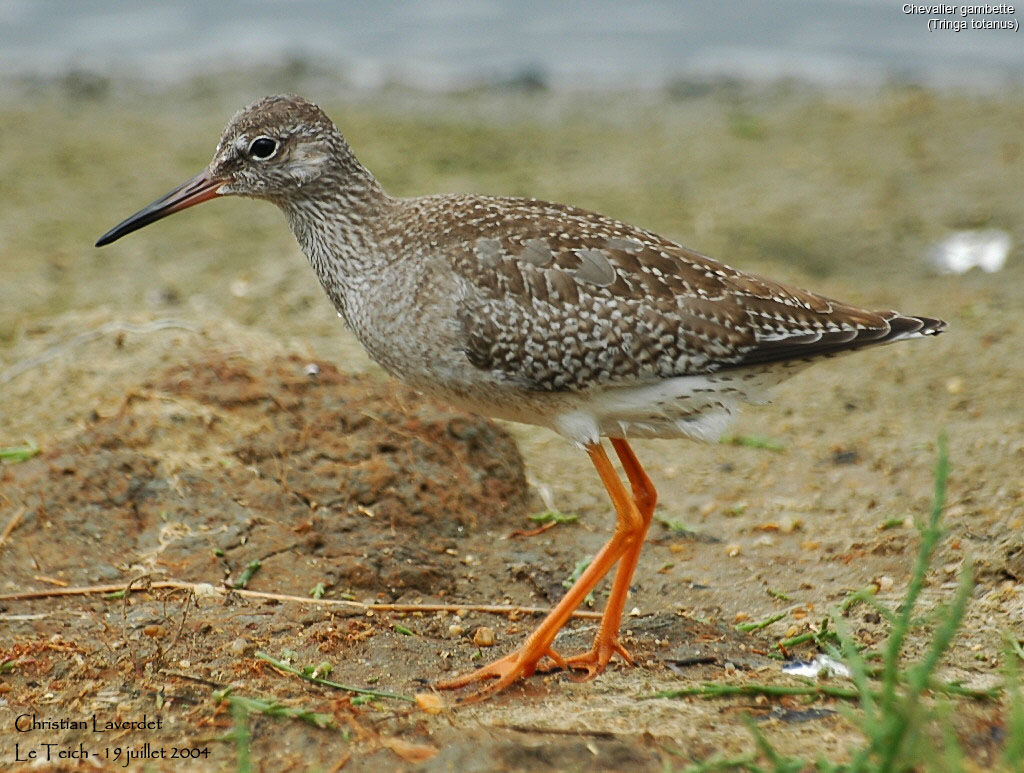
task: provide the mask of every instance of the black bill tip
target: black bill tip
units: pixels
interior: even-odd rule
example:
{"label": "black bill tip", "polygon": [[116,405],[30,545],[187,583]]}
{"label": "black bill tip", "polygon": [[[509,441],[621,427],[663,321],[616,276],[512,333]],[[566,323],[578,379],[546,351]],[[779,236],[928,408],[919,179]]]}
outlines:
{"label": "black bill tip", "polygon": [[221,195],[219,188],[226,182],[204,171],[146,207],[135,213],[105,233],[96,241],[95,246],[100,247],[107,245],[130,233],[171,214]]}

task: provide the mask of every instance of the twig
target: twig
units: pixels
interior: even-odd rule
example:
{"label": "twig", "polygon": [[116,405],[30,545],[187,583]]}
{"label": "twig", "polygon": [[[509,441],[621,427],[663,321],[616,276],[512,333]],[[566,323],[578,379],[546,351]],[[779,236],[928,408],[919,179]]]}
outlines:
{"label": "twig", "polygon": [[601,730],[593,730],[586,728],[565,728],[518,724],[507,724],[500,723],[490,725],[490,727],[510,730],[521,733],[555,735],[564,735],[578,737],[592,737],[602,739],[613,739],[620,735],[613,731]]}
{"label": "twig", "polygon": [[347,751],[335,765],[330,769],[329,773],[337,773],[343,769],[351,759],[352,755],[351,751]]}
{"label": "twig", "polygon": [[527,516],[532,521],[541,525],[532,529],[516,529],[509,534],[507,538],[526,537],[531,537],[539,535],[560,524],[569,524],[577,522],[579,518],[576,514],[565,514],[553,509]]}
{"label": "twig", "polygon": [[1,549],[10,535],[20,523],[22,517],[26,511],[27,507],[23,506],[16,510],[8,521],[0,535],[0,547]]}
{"label": "twig", "polygon": [[54,585],[63,588],[69,585],[68,581],[40,574],[34,575],[34,579]]}
{"label": "twig", "polygon": [[525,538],[537,536],[553,528],[558,525],[557,521],[552,520],[532,529],[516,529],[509,533],[508,538]]}
{"label": "twig", "polygon": [[[526,607],[510,605],[440,604],[368,604],[356,601],[337,599],[316,599],[299,596],[241,589],[226,589],[206,584],[170,580],[151,582],[150,589],[179,589],[192,590],[199,597],[212,595],[223,596],[232,594],[244,597],[320,606],[339,606],[366,611],[395,612],[450,612],[467,611],[501,615],[536,615],[547,614],[551,609],[544,607]],[[84,595],[143,591],[147,589],[130,587],[123,584],[100,585],[49,589],[0,595],[0,601],[13,601],[62,596]],[[602,613],[576,610],[572,616],[583,619],[600,619]]]}
{"label": "twig", "polygon": [[92,330],[86,331],[70,339],[47,348],[39,355],[17,362],[0,373],[0,384],[6,384],[21,374],[58,357],[66,351],[80,345],[102,337],[110,333],[122,333],[141,334],[166,329],[180,329],[192,332],[199,332],[195,326],[179,320],[171,319],[160,319],[146,324],[138,325],[121,322],[112,322],[106,323]]}

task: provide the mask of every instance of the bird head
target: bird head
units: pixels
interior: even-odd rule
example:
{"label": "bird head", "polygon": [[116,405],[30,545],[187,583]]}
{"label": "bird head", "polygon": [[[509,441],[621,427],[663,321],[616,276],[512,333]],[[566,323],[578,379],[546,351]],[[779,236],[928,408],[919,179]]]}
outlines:
{"label": "bird head", "polygon": [[266,199],[284,207],[295,196],[309,196],[313,184],[343,184],[345,175],[361,170],[336,127],[318,106],[302,98],[293,96],[270,96],[253,103],[236,114],[226,127],[210,164],[200,173],[112,228],[96,242],[96,246],[106,245],[129,233],[174,213],[219,196],[236,195]]}

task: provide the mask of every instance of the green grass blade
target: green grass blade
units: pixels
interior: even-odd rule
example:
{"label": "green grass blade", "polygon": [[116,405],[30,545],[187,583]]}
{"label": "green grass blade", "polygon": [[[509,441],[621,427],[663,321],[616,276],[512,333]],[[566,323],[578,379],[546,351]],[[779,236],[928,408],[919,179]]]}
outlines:
{"label": "green grass blade", "polygon": [[19,446],[0,447],[0,461],[14,463],[23,462],[31,458],[40,453],[40,447],[35,443],[31,441]]}
{"label": "green grass blade", "polygon": [[347,685],[311,675],[300,670],[261,651],[257,651],[254,656],[269,663],[279,670],[290,673],[310,682],[358,694],[384,699],[400,700],[406,702],[415,703],[415,698],[399,694]]}

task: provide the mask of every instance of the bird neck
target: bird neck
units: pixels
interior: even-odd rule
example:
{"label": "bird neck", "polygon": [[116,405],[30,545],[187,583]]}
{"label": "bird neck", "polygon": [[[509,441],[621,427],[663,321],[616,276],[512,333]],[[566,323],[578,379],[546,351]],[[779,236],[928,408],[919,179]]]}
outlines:
{"label": "bird neck", "polygon": [[317,267],[313,256],[360,263],[372,258],[368,253],[374,242],[372,225],[392,201],[371,172],[358,161],[347,144],[339,138],[341,146],[333,149],[330,167],[283,199],[276,202],[284,211],[293,232],[303,249]]}
{"label": "bird neck", "polygon": [[349,152],[338,156],[339,164],[332,172],[303,187],[300,194],[279,203],[285,214],[292,231],[336,308],[347,318],[347,296],[360,292],[363,285],[374,280],[387,265],[386,251],[380,248],[379,225],[394,202],[368,170]]}

